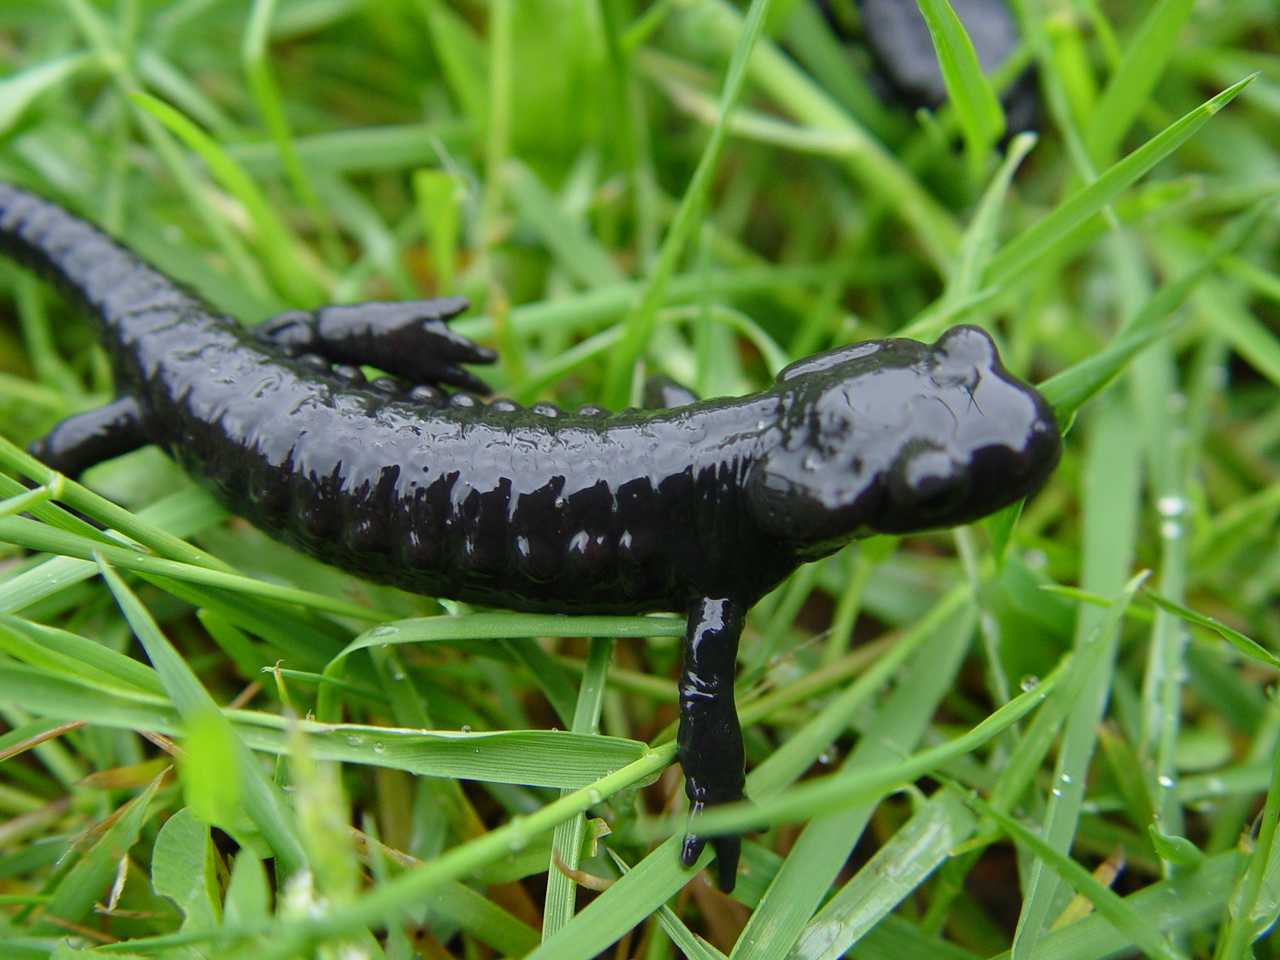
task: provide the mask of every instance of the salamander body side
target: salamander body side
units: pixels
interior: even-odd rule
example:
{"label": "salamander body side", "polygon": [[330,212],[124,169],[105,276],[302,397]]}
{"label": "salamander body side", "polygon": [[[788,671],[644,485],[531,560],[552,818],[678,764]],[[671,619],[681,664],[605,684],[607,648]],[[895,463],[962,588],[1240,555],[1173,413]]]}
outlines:
{"label": "salamander body side", "polygon": [[[343,391],[329,404],[302,408],[268,432],[259,430],[226,462],[204,457],[198,468],[221,488],[221,496],[262,529],[328,562],[373,580],[421,593],[522,610],[574,613],[615,613],[654,610],[685,611],[693,598],[713,591],[755,600],[797,565],[793,549],[744,521],[740,485],[763,438],[754,432],[746,435],[711,437],[720,410],[685,411],[685,415],[632,413],[582,422],[564,414],[478,405],[429,409],[396,400],[374,402],[358,392]],[[217,434],[227,434],[225,414]]]}

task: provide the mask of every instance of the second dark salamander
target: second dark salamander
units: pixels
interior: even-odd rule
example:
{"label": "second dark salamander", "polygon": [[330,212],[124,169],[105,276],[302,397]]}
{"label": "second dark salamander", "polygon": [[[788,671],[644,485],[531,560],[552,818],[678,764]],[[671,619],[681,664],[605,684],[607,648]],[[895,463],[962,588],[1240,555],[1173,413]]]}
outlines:
{"label": "second dark salamander", "polygon": [[[1039,393],[1006,372],[988,335],[976,327],[955,327],[930,346],[903,338],[859,343],[793,363],[763,393],[652,410],[565,412],[546,404],[484,403],[472,392],[443,393],[440,384],[483,389],[459,364],[491,362],[494,355],[446,329],[445,321],[466,306],[460,299],[336,307],[283,314],[253,332],[222,316],[93,226],[34,194],[0,183],[0,250],[51,280],[96,316],[117,377],[118,401],[64,421],[32,449],[47,463],[69,474],[145,444],[158,444],[229,509],[285,543],[349,572],[411,591],[518,610],[581,613],[680,612],[688,616],[678,746],[692,811],[743,798],[744,754],[732,693],[737,646],[746,610],[801,565],[866,535],[920,531],[971,522],[1038,490],[1059,460],[1060,436],[1053,414]],[[710,840],[716,848],[721,888],[733,887],[740,840],[688,834],[681,854],[688,866]],[[375,365],[400,378],[366,383],[356,364]]]}

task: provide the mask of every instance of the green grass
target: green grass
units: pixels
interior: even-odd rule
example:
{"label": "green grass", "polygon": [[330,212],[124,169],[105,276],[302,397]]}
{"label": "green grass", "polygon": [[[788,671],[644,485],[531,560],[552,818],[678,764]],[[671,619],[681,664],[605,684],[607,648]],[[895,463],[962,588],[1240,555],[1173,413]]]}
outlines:
{"label": "green grass", "polygon": [[[672,741],[680,622],[669,618],[564,618],[478,611],[352,581],[235,522],[153,449],[95,468],[81,487],[43,470],[20,450],[61,418],[110,398],[111,374],[86,320],[20,269],[0,263],[0,567],[0,957],[410,958],[928,958],[1277,957],[1265,933],[1280,912],[1277,656],[1280,652],[1280,56],[1280,16],[1271,0],[1016,3],[1045,105],[1041,134],[992,149],[1002,122],[945,3],[926,3],[955,97],[934,116],[913,117],[873,97],[860,48],[844,48],[805,0],[257,0],[8,0],[0,6],[0,175],[78,210],[245,323],[300,305],[463,293],[476,307],[456,328],[502,351],[494,385],[520,401],[630,403],[643,372],[662,371],[708,395],[756,390],[790,359],[857,339],[980,323],[998,336],[1008,367],[1041,384],[1070,430],[1062,467],[1035,501],[972,528],[901,541],[869,540],[800,571],[749,616],[738,695],[747,735],[751,805],[716,814],[750,832],[733,900],[677,864],[683,800]],[[584,873],[613,884],[585,892]]]}

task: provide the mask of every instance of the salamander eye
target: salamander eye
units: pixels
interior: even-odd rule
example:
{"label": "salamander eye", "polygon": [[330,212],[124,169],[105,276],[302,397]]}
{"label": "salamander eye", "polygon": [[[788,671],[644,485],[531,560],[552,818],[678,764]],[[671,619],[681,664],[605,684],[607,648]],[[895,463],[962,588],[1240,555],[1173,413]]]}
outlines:
{"label": "salamander eye", "polygon": [[900,511],[925,525],[949,517],[962,507],[968,497],[970,486],[968,473],[947,454],[940,449],[926,449],[909,456],[892,472],[889,483],[891,497]]}

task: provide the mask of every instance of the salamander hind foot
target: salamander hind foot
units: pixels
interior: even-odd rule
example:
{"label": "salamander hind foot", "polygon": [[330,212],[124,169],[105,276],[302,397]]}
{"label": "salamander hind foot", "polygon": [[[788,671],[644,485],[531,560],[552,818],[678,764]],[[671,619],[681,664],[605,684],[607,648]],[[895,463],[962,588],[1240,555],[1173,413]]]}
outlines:
{"label": "salamander hind foot", "polygon": [[335,364],[358,364],[374,366],[417,386],[449,385],[484,394],[492,392],[484,381],[459,366],[463,364],[492,364],[497,354],[448,329],[447,322],[470,306],[464,297],[439,299],[326,306],[314,311],[291,310],[271,318],[256,329],[257,339],[283,349],[293,357],[312,352]]}

